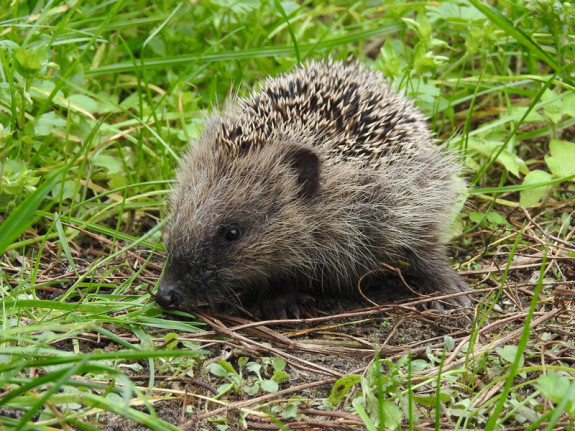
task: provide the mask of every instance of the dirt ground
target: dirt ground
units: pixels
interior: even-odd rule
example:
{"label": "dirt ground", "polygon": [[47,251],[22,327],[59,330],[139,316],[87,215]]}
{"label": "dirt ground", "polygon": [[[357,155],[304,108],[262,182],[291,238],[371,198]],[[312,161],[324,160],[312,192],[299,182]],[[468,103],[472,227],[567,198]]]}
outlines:
{"label": "dirt ground", "polygon": [[[195,379],[176,379],[169,385],[187,396],[153,404],[159,417],[185,429],[200,430],[217,428],[213,418],[227,418],[232,429],[277,429],[268,419],[261,419],[257,415],[247,416],[245,424],[238,421],[238,410],[277,400],[288,400],[299,396],[308,401],[299,405],[299,409],[306,417],[293,423],[291,429],[360,429],[364,426],[355,416],[341,410],[341,416],[324,410],[319,400],[328,398],[335,379],[350,374],[363,374],[374,359],[375,350],[383,358],[396,361],[408,353],[415,359],[427,359],[427,349],[441,350],[446,336],[453,337],[456,347],[468,339],[473,321],[472,313],[463,311],[439,312],[425,308],[428,303],[417,298],[405,288],[399,278],[391,275],[384,282],[385,287],[369,289],[366,293],[370,300],[384,306],[374,306],[358,296],[342,298],[320,298],[315,305],[307,310],[309,318],[304,321],[285,323],[268,323],[264,327],[251,325],[250,321],[228,315],[204,313],[200,316],[215,330],[208,337],[194,338],[212,353],[206,363],[221,357],[236,366],[238,357],[246,356],[257,361],[262,356],[282,356],[288,364],[286,370],[291,379],[281,385],[279,393],[249,397],[227,397],[233,404],[223,408],[196,396],[211,397],[215,396],[215,378],[202,370],[203,364],[196,370]],[[494,325],[494,329],[484,333],[485,340],[496,339],[503,333],[513,333],[511,340],[517,340],[522,327],[522,320],[504,319],[528,309],[530,298],[529,288],[514,292],[513,286],[526,286],[539,267],[519,262],[518,268],[512,271],[509,294],[504,295],[489,322]],[[136,422],[105,413],[97,419],[104,430],[143,430],[149,428]],[[546,331],[557,329],[555,335],[567,341],[569,335],[561,332],[561,326],[549,320],[539,322]],[[471,285],[489,271],[479,270],[465,275]],[[573,260],[560,263],[565,273],[575,274],[575,265]],[[551,306],[539,308],[541,313],[555,309],[549,302],[554,297],[546,297],[541,301]],[[446,369],[461,364],[461,359],[454,359],[443,364]],[[477,302],[483,300],[489,289],[484,289],[474,296]],[[497,319],[507,320],[507,324],[497,325]],[[166,319],[175,318],[166,312]],[[493,271],[497,265],[488,267]],[[573,306],[569,310],[573,317]]]}
{"label": "dirt ground", "polygon": [[[277,424],[261,413],[263,404],[273,412],[274,407],[297,405],[298,419],[284,419],[291,429],[360,429],[365,426],[358,416],[343,408],[327,410],[323,404],[337,379],[350,374],[364,375],[376,356],[395,362],[409,353],[413,359],[429,359],[428,352],[441,353],[447,336],[452,338],[454,347],[443,364],[443,372],[462,366],[465,356],[460,353],[468,341],[474,323],[474,313],[468,310],[440,312],[427,308],[429,300],[409,291],[396,271],[388,270],[382,278],[365,289],[365,297],[318,297],[314,304],[305,308],[305,319],[299,321],[251,322],[242,312],[216,313],[204,309],[189,311],[205,324],[206,333],[183,333],[178,336],[178,348],[185,348],[186,343],[193,343],[210,354],[193,364],[185,374],[155,373],[156,388],[152,402],[156,416],[183,429],[200,430],[218,429],[224,418],[231,429],[278,429]],[[551,243],[547,259],[548,273],[560,274],[546,280],[532,323],[532,362],[545,358],[547,365],[559,361],[575,366],[575,354],[572,343],[575,308],[572,297],[575,286],[575,258],[570,257],[574,247],[568,243],[552,242],[533,220],[523,232],[524,241],[515,253],[500,300],[478,330],[478,356],[507,344],[516,344],[521,334],[542,262],[541,242]],[[264,358],[282,357],[286,363],[284,371],[289,378],[281,383],[276,394],[260,391],[253,395],[230,392],[225,398],[227,406],[215,399],[219,382],[214,375],[206,372],[206,365],[223,359],[238,369],[238,361],[243,357],[262,365],[262,377],[269,378],[274,372]],[[481,247],[494,239],[494,232],[473,233],[472,243],[452,248],[460,251],[453,261],[475,260],[474,271],[459,271],[472,287],[476,313],[490,293],[499,289],[508,258],[507,249],[502,247],[489,254],[473,254],[470,250],[487,250]],[[52,260],[51,247],[58,247],[47,242],[46,259],[41,262],[37,283],[60,278],[69,280],[60,286],[54,284],[37,290],[40,299],[57,299],[67,288],[74,276],[66,266]],[[92,425],[104,430],[142,430],[151,428],[136,421],[108,413],[100,413],[89,418]],[[115,271],[107,276],[108,283],[116,283],[130,276],[129,267],[135,268],[145,260],[146,253],[129,252]],[[154,286],[162,267],[163,257],[159,252],[133,282],[134,286]],[[90,267],[99,239],[93,238],[72,250],[80,273]],[[97,349],[121,349],[118,344],[95,333],[85,333],[80,336],[82,352]],[[141,372],[126,371],[134,382],[145,390],[149,373],[147,361],[140,361]],[[547,352],[545,342],[538,338],[542,332],[557,345],[566,345],[561,354]],[[148,328],[156,344],[160,344],[168,330]],[[414,383],[437,372],[437,367],[425,370],[413,378]],[[23,413],[13,409],[1,409],[0,415],[17,418]],[[68,339],[57,345],[60,350],[72,349],[72,341]],[[186,319],[169,312],[164,312],[163,319]],[[420,423],[421,429],[434,429],[433,421]],[[453,423],[442,418],[442,427],[453,429]],[[115,335],[128,339],[133,333],[123,332]],[[478,381],[490,379],[487,373],[477,377]],[[150,411],[133,400],[138,410]]]}

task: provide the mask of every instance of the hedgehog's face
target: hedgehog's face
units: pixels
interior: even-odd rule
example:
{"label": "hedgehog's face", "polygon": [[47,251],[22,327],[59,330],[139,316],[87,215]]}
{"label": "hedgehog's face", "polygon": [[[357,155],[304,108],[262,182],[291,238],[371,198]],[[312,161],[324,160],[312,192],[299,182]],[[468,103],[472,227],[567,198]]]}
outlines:
{"label": "hedgehog's face", "polygon": [[195,305],[200,301],[234,300],[240,292],[264,289],[269,284],[290,276],[302,265],[307,265],[310,254],[305,248],[310,246],[311,240],[309,229],[314,229],[309,219],[309,208],[319,187],[319,157],[311,148],[285,143],[279,143],[241,153],[227,164],[200,148],[190,154],[189,163],[184,163],[174,195],[172,220],[165,233],[165,241],[169,257],[157,294],[157,303],[165,308],[175,308],[185,303]]}

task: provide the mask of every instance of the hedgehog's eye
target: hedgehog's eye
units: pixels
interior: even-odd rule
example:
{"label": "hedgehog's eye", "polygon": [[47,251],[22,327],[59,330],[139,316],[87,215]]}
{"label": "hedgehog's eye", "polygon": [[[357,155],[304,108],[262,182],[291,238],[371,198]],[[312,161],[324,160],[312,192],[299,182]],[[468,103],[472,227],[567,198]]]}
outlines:
{"label": "hedgehog's eye", "polygon": [[224,232],[224,239],[229,242],[235,241],[239,239],[241,235],[240,230],[236,227],[228,227]]}

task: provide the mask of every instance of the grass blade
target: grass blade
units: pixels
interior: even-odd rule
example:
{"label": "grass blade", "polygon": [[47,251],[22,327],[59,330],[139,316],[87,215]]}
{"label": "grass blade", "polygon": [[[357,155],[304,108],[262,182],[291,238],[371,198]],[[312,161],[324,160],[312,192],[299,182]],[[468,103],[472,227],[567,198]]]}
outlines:
{"label": "grass blade", "polygon": [[13,243],[13,241],[17,238],[31,225],[38,216],[37,211],[47,194],[62,180],[63,176],[68,170],[70,166],[69,164],[59,169],[56,173],[51,176],[22,202],[19,204],[0,226],[0,255]]}
{"label": "grass blade", "polygon": [[551,66],[554,70],[558,70],[560,67],[556,61],[525,33],[510,21],[497,9],[490,5],[484,3],[478,0],[470,0],[471,3],[479,10],[492,22],[525,47],[531,52]]}

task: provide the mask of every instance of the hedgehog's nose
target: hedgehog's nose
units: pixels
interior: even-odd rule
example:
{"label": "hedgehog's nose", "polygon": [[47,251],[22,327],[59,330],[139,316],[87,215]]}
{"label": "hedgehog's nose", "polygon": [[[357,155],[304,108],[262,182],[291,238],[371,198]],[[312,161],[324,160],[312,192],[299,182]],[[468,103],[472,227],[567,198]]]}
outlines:
{"label": "hedgehog's nose", "polygon": [[161,282],[160,283],[156,297],[156,301],[159,306],[166,309],[175,309],[181,304],[182,300],[181,296],[178,293],[174,286]]}

